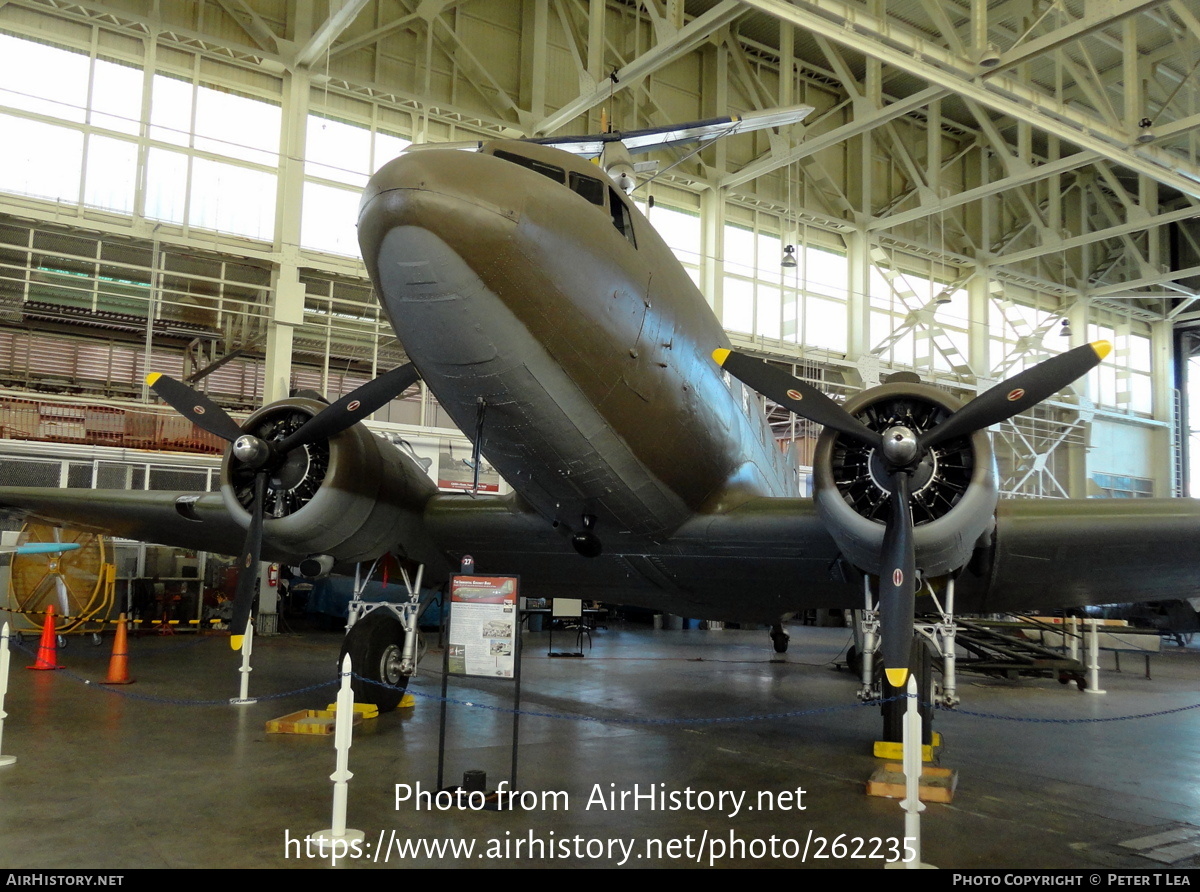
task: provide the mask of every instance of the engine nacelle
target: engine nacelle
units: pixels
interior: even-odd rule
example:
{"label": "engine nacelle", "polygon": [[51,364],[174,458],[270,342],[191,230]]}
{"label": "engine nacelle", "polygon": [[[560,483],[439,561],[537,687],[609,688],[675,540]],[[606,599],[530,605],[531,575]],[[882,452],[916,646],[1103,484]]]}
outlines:
{"label": "engine nacelle", "polygon": [[[373,559],[391,550],[425,563],[442,560],[423,529],[422,514],[425,504],[438,488],[410,457],[370,432],[363,424],[356,424],[332,438],[292,449],[281,466],[270,472],[264,503],[264,541],[272,551],[297,556],[326,555],[343,564]],[[294,398],[267,405],[249,417],[242,428],[268,442],[289,434],[326,406],[317,400]],[[240,525],[248,528],[255,472],[242,464],[229,450],[221,469],[221,491],[229,512]]]}
{"label": "engine nacelle", "polygon": [[[928,451],[913,474],[911,483],[916,568],[928,576],[938,576],[966,566],[977,544],[993,531],[998,498],[996,465],[987,430],[940,443]],[[827,428],[818,439],[814,457],[814,498],[819,515],[847,561],[863,571],[877,576],[885,526],[891,510],[890,474],[881,451]],[[860,393],[846,402],[844,408],[873,430],[881,432],[900,423],[920,435],[953,413],[963,404],[949,394],[930,386],[916,383],[891,383]]]}
{"label": "engine nacelle", "polygon": [[604,170],[624,192],[630,193],[636,185],[635,171],[636,167],[628,150],[623,143],[618,141],[605,143],[599,164]]}

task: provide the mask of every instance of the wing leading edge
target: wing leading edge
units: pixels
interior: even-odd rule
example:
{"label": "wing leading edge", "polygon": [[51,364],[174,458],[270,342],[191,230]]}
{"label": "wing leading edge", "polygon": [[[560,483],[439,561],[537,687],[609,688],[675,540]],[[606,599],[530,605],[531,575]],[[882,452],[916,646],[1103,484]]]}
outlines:
{"label": "wing leading edge", "polygon": [[[220,493],[190,493],[130,490],[97,490],[68,488],[0,487],[0,513],[12,517],[33,518],[57,525],[72,527],[134,540],[225,554],[238,554],[246,532],[230,517]],[[295,556],[275,552],[270,559],[287,559]]]}

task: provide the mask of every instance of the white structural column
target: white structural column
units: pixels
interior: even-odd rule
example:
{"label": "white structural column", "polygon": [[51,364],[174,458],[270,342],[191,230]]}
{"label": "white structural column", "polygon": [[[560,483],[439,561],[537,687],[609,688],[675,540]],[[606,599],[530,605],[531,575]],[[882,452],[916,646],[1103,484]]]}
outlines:
{"label": "white structural column", "polygon": [[848,325],[848,359],[855,360],[871,351],[870,328],[869,269],[870,263],[867,237],[861,230],[845,234],[849,275],[847,311],[849,316]]}
{"label": "white structural column", "polygon": [[279,261],[275,271],[267,333],[263,400],[267,402],[285,398],[289,392],[294,327],[303,325],[305,290],[299,279],[299,258],[301,211],[303,197],[305,144],[310,81],[307,69],[298,68],[285,75],[281,122],[280,169],[278,182],[275,245]]}
{"label": "white structural column", "polygon": [[701,234],[702,242],[701,287],[702,293],[707,297],[714,312],[718,318],[723,320],[723,300],[724,248],[723,244],[724,222],[724,191],[715,187],[704,192],[701,197]]}
{"label": "white structural column", "polygon": [[974,370],[991,370],[988,323],[989,313],[989,298],[992,286],[988,273],[988,268],[980,266],[968,282],[966,287],[968,303],[968,362]]}
{"label": "white structural column", "polygon": [[1179,420],[1176,416],[1173,343],[1173,323],[1163,320],[1151,324],[1151,353],[1153,417],[1168,424],[1157,432],[1150,471],[1156,483],[1155,497],[1182,496],[1188,494],[1186,481],[1176,479],[1175,451],[1187,449],[1186,434],[1180,436]]}

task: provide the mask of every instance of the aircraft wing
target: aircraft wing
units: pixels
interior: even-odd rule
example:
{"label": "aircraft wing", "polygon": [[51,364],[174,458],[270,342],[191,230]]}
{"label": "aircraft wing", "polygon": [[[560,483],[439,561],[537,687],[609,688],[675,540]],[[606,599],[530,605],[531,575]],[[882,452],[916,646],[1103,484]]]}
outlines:
{"label": "aircraft wing", "polygon": [[[575,592],[579,597],[648,606],[685,616],[770,623],[787,614],[813,608],[858,608],[862,601],[861,577],[840,561],[837,546],[821,522],[810,498],[756,498],[724,513],[697,514],[665,542],[656,544],[608,537],[603,555],[591,560],[576,555],[568,539],[511,496],[476,498],[445,494],[433,498],[425,514],[426,526],[441,548],[450,555],[472,554],[479,572],[520,574],[524,593],[534,597]],[[1004,612],[1191,597],[1200,589],[1200,499],[1146,499],[1030,500],[1001,500],[993,543],[957,579],[957,609],[964,612]],[[921,598],[920,610],[934,610],[932,602]]]}
{"label": "aircraft wing", "polygon": [[0,513],[8,516],[35,518],[52,524],[71,527],[129,539],[224,554],[238,554],[242,549],[246,531],[230,517],[220,493],[190,493],[130,490],[99,490],[68,488],[0,487]]}
{"label": "aircraft wing", "polygon": [[[810,608],[858,608],[862,600],[861,577],[846,568],[811,499],[756,497],[727,512],[695,515],[663,543],[618,534],[606,538],[604,553],[593,560],[576,555],[565,530],[556,530],[515,495],[483,496],[440,494],[431,498],[423,513],[423,528],[453,567],[467,553],[474,557],[478,572],[519,575],[526,596],[547,597],[569,593],[578,597],[648,607],[685,616],[765,623]],[[1200,590],[1200,499],[1091,500],[1001,500],[992,548],[958,577],[957,609],[963,612],[1001,612],[1192,597]],[[0,512],[147,542],[234,555],[240,551],[246,533],[228,514],[219,493],[32,488],[0,488]],[[267,538],[264,542],[265,560],[298,560],[303,556],[282,551]]]}
{"label": "aircraft wing", "polygon": [[1200,500],[1185,498],[1164,499],[1002,500],[998,505],[996,539],[986,599],[973,608],[985,612],[1188,598],[1200,591]]}
{"label": "aircraft wing", "polygon": [[[796,105],[766,109],[739,115],[730,115],[682,124],[587,135],[524,138],[520,141],[543,145],[562,150],[586,158],[593,158],[602,154],[607,143],[621,142],[632,155],[664,148],[714,139],[735,134],[798,123],[815,109],[811,105]],[[406,153],[450,149],[477,151],[487,143],[481,140],[466,140],[412,144],[405,149]]]}
{"label": "aircraft wing", "polygon": [[619,141],[633,154],[772,127],[778,127],[799,122],[814,110],[809,104],[768,109],[739,115],[726,116],[683,124],[591,135],[531,138],[524,141],[545,145],[585,157],[595,157],[602,153],[605,143]]}

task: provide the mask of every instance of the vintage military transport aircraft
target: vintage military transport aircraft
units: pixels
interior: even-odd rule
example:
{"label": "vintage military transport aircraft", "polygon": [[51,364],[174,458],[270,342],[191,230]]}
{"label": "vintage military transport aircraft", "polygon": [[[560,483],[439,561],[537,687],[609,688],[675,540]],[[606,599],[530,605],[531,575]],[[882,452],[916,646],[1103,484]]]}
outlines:
{"label": "vintage military transport aircraft", "polygon": [[[1194,595],[1200,560],[1200,504],[1191,500],[998,500],[996,468],[987,428],[1055,394],[1092,368],[1109,349],[1103,342],[1076,348],[1019,374],[966,403],[904,374],[839,404],[777,368],[736,352],[695,284],[626,194],[637,170],[632,154],[662,144],[796,121],[803,108],[661,130],[560,141],[493,141],[471,151],[408,151],[375,174],[362,198],[358,237],[375,289],[411,361],[332,404],[294,397],[264,407],[239,425],[205,397],[166,377],[154,376],[154,391],[193,421],[232,443],[222,466],[222,492],[212,494],[0,488],[0,507],[139,540],[240,555],[246,568],[263,558],[293,563],[312,576],[393,554],[423,568],[425,585],[440,583],[470,553],[479,572],[520,575],[524,595],[592,598],[710,619],[775,623],[805,608],[878,606],[888,680],[900,687],[908,671],[915,594],[955,581],[957,608],[978,613]],[[415,460],[357,423],[419,377],[513,489],[507,495],[441,494]],[[351,626],[346,641],[359,675],[395,685],[382,699],[391,707],[413,666],[412,613],[375,610]],[[770,433],[759,399],[741,383],[824,427],[814,456],[814,498],[799,498],[797,475]],[[253,598],[254,574],[242,573],[232,628],[244,630]]]}

